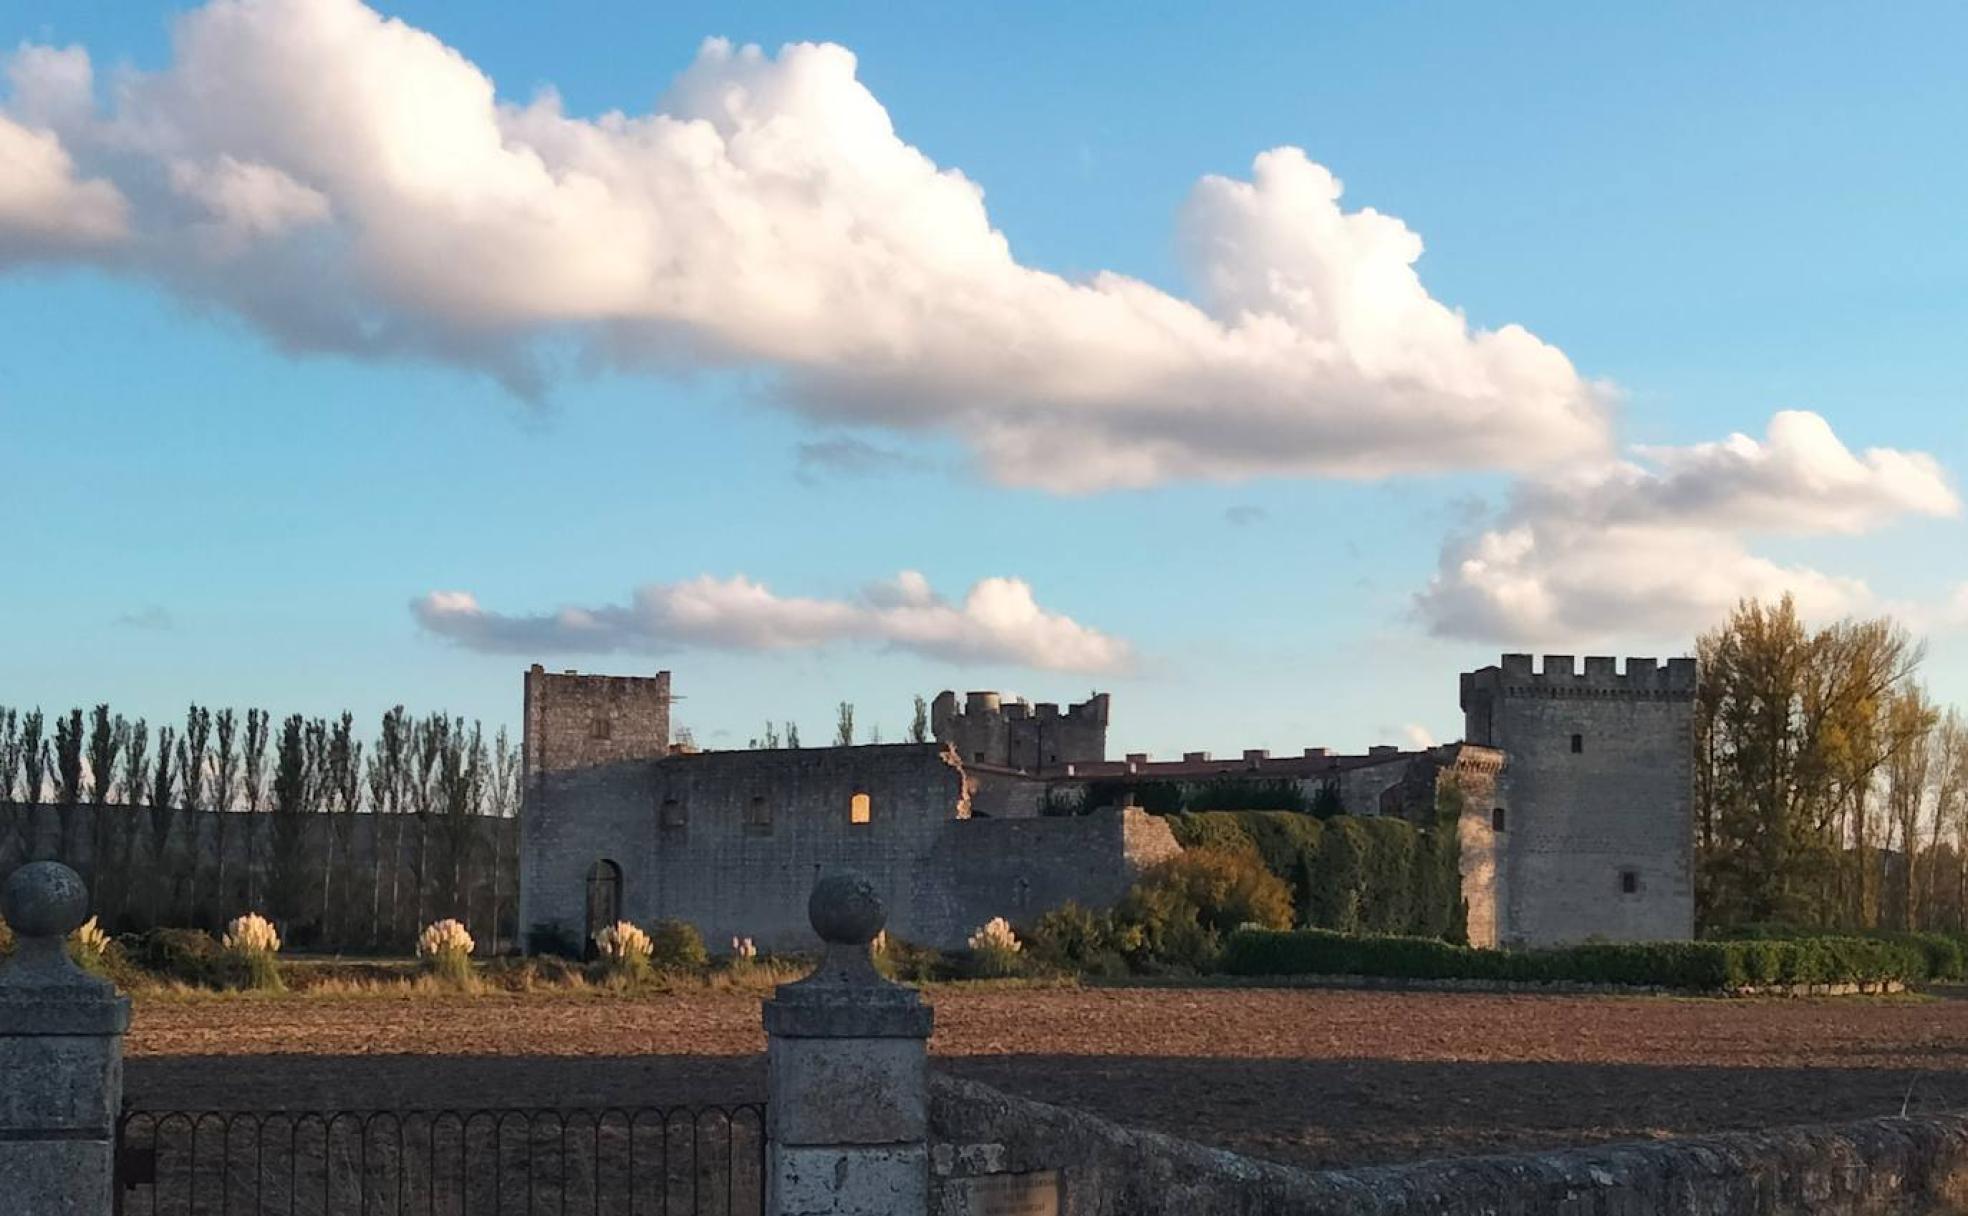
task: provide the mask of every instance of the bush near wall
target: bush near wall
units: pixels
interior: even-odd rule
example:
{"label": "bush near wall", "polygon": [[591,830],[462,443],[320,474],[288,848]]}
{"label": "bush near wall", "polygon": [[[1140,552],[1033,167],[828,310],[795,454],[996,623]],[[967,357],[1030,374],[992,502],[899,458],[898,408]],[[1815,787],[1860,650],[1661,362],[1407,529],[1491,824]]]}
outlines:
{"label": "bush near wall", "polygon": [[1181,812],[1164,817],[1178,843],[1187,848],[1254,851],[1266,868],[1292,886],[1297,924],[1340,932],[1461,938],[1464,924],[1457,843],[1452,818],[1434,832],[1424,832],[1398,818],[1335,816],[1324,821],[1310,815],[1283,811],[1223,811]]}
{"label": "bush near wall", "polygon": [[1709,941],[1592,944],[1530,951],[1483,950],[1417,937],[1352,935],[1309,929],[1284,932],[1245,930],[1232,935],[1221,958],[1224,972],[1244,976],[1340,975],[1397,978],[1624,985],[1713,992],[1768,985],[1903,982],[1927,979],[1926,955],[1910,943],[1838,937],[1733,942]]}
{"label": "bush near wall", "polygon": [[[1861,930],[1835,935],[1860,937],[1870,940],[1900,943],[1918,949],[1925,959],[1926,979],[1938,981],[1958,981],[1968,976],[1968,945],[1960,936],[1928,931]],[[1790,940],[1828,936],[1824,931],[1794,925],[1775,923],[1752,923],[1703,934],[1709,940],[1732,941]]]}

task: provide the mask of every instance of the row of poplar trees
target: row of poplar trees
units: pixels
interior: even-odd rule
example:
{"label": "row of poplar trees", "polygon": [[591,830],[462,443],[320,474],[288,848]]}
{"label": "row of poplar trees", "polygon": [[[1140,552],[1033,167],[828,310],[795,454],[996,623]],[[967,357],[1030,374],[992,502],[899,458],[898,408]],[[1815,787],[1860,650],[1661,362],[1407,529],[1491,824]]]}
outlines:
{"label": "row of poplar trees", "polygon": [[[400,945],[432,916],[457,916],[494,939],[516,896],[511,823],[519,808],[520,758],[503,728],[488,741],[480,724],[441,714],[414,716],[400,705],[384,714],[372,739],[360,738],[352,713],[321,719],[292,714],[276,724],[267,711],[190,707],[182,725],[156,728],[99,706],[47,718],[41,710],[0,709],[0,803],[52,804],[59,819],[59,854],[82,861],[104,923],[119,929],[192,924],[209,928],[246,909],[268,911],[306,944],[339,948]],[[14,857],[27,855],[29,818],[11,815]]]}
{"label": "row of poplar trees", "polygon": [[1727,622],[1698,641],[1701,676],[1695,727],[1697,894],[1700,920],[1711,932],[1750,922],[1822,928],[1968,930],[1968,723],[1957,708],[1937,706],[1917,678],[1924,648],[1890,616],[1808,628],[1789,597],[1775,603],[1742,602]]}

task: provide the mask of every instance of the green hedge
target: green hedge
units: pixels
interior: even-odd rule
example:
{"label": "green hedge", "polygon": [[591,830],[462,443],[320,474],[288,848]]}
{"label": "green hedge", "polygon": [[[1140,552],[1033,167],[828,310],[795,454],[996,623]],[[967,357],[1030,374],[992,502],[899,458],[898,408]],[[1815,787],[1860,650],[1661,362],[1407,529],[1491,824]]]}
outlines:
{"label": "green hedge", "polygon": [[1927,977],[1927,956],[1913,943],[1837,937],[1750,941],[1712,941],[1599,944],[1526,951],[1484,950],[1418,937],[1353,935],[1311,929],[1286,932],[1243,930],[1232,936],[1221,959],[1224,972],[1245,976],[1346,975],[1420,979],[1464,979],[1509,982],[1559,982],[1662,987],[1693,991],[1714,991],[1773,984],[1913,981]]}
{"label": "green hedge", "polygon": [[[1958,981],[1968,976],[1968,947],[1960,937],[1938,932],[1914,932],[1890,930],[1865,930],[1838,936],[1852,936],[1910,946],[1920,951],[1925,961],[1925,978],[1940,981]],[[1791,940],[1827,936],[1823,931],[1778,923],[1753,923],[1738,925],[1704,935],[1712,940],[1741,941]]]}

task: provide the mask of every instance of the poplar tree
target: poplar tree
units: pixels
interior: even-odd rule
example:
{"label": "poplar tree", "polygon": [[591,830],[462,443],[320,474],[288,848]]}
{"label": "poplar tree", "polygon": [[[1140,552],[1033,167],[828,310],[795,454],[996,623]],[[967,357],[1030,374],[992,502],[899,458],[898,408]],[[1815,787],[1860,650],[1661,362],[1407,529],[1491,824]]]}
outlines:
{"label": "poplar tree", "polygon": [[835,745],[841,747],[852,746],[854,737],[854,705],[849,702],[843,701],[838,704]]}
{"label": "poplar tree", "polygon": [[44,778],[49,766],[49,755],[44,733],[44,713],[37,707],[21,718],[19,741],[19,762],[22,779],[22,801],[30,805],[42,800]]}
{"label": "poplar tree", "polygon": [[112,879],[110,828],[107,807],[114,788],[114,774],[118,758],[127,742],[129,727],[122,715],[111,717],[108,704],[98,704],[92,711],[87,748],[87,762],[92,790],[91,875],[90,881],[91,895],[99,917],[107,910],[110,887],[117,885]]}
{"label": "poplar tree", "polygon": [[372,943],[380,945],[382,940],[381,913],[384,866],[381,833],[385,825],[389,827],[391,841],[387,864],[390,882],[389,915],[392,935],[399,927],[399,895],[403,804],[410,724],[404,706],[397,705],[383,715],[379,734],[369,759],[367,775],[372,813],[384,817],[374,824],[376,864],[373,875],[371,898]]}
{"label": "poplar tree", "polygon": [[910,743],[920,744],[928,742],[930,737],[928,707],[926,700],[920,695],[916,695],[914,699],[913,714],[908,737]]}
{"label": "poplar tree", "polygon": [[15,791],[21,764],[21,744],[19,715],[17,710],[0,708],[0,803],[12,803],[15,799]]}
{"label": "poplar tree", "polygon": [[229,849],[240,760],[238,745],[238,718],[230,707],[219,710],[214,717],[214,744],[212,756],[213,804],[218,814],[215,821],[216,857],[216,882],[219,904],[219,917],[222,921],[231,911],[232,893],[227,881]]}
{"label": "poplar tree", "polygon": [[153,925],[161,924],[163,891],[170,878],[165,856],[172,819],[171,812],[177,776],[173,768],[175,737],[173,727],[160,726],[157,734],[158,754],[150,788],[150,806],[151,850],[150,861],[152,898],[151,917]]}
{"label": "poplar tree", "polygon": [[256,910],[260,904],[258,889],[259,874],[257,841],[262,834],[260,816],[265,809],[266,777],[266,759],[269,740],[270,716],[264,709],[250,708],[246,712],[241,771],[241,782],[245,813],[247,890],[247,903]]}
{"label": "poplar tree", "polygon": [[148,796],[150,778],[149,759],[149,729],[146,721],[139,717],[131,725],[123,759],[123,774],[119,783],[120,795],[126,808],[126,824],[119,860],[119,868],[124,880],[119,895],[118,912],[127,912],[131,902],[131,891],[137,871],[135,860],[142,824],[138,817],[151,815]]}

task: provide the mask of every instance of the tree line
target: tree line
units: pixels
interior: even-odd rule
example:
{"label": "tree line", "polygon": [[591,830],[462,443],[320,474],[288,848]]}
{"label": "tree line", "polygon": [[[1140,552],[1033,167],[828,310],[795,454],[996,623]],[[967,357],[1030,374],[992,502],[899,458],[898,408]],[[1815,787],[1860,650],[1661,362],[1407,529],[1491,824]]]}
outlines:
{"label": "tree line", "polygon": [[1958,708],[1937,706],[1917,677],[1925,649],[1892,617],[1844,621],[1812,630],[1787,597],[1772,604],[1743,601],[1725,624],[1699,638],[1700,684],[1695,706],[1694,776],[1698,919],[1710,930],[1752,922],[1840,929],[1968,929],[1968,725]]}
{"label": "tree line", "polygon": [[[502,727],[489,740],[480,724],[438,713],[415,717],[400,705],[383,714],[374,735],[362,738],[350,712],[331,718],[290,715],[276,723],[266,711],[190,706],[181,726],[127,718],[104,705],[57,715],[0,707],[0,803],[51,806],[57,821],[55,852],[82,861],[101,920],[120,929],[209,921],[261,909],[283,923],[290,941],[336,947],[397,945],[435,914],[478,922],[493,939],[516,896],[511,828],[487,830],[487,820],[515,820],[520,802],[521,758]],[[7,817],[13,840],[0,839],[0,855],[24,860],[35,847],[27,813]]]}

